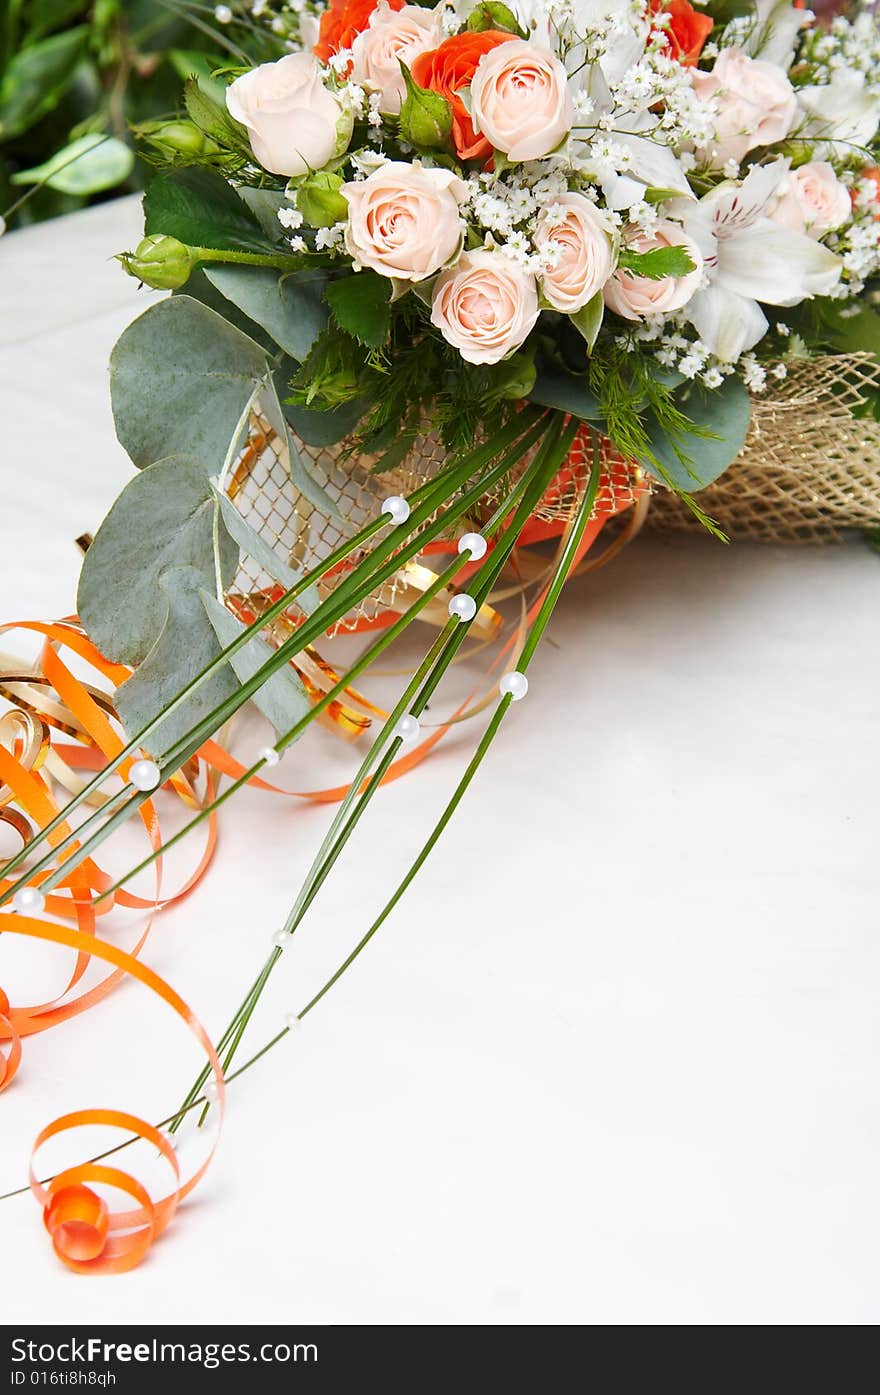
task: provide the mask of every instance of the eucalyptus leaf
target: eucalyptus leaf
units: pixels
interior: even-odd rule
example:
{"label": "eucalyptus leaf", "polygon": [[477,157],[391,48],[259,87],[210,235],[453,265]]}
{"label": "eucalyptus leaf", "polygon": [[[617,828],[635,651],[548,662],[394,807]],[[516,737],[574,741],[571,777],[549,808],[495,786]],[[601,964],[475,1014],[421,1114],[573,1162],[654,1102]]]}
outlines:
{"label": "eucalyptus leaf", "polygon": [[[117,707],[127,734],[132,737],[162,712],[198,674],[220,655],[222,647],[202,601],[205,579],[199,569],[182,566],[167,569],[158,580],[156,603],[164,610],[164,620],[155,645],[131,678],[121,685],[116,694]],[[200,721],[235,692],[239,684],[228,662],[196,688],[174,713],[163,721],[149,739],[149,748],[152,755],[160,757],[193,729]]]}
{"label": "eucalyptus leaf", "polygon": [[73,80],[78,61],[84,54],[88,39],[88,26],[80,25],[27,46],[12,56],[0,80],[0,141],[20,135],[55,107]]}
{"label": "eucalyptus leaf", "polygon": [[116,500],[86,554],[79,583],[78,613],[87,631],[100,650],[115,663],[140,664],[158,641],[165,619],[167,599],[158,587],[167,570],[187,567],[196,570],[203,586],[215,584],[215,534],[217,539],[221,583],[230,584],[238,564],[239,550],[219,518],[216,498],[201,462],[185,456],[159,461],[132,479]]}
{"label": "eucalyptus leaf", "polygon": [[268,332],[276,344],[295,360],[304,360],[329,319],[327,307],[323,300],[326,278],[320,270],[312,270],[286,275],[267,267],[220,265],[207,265],[203,268],[205,277],[229,301]]}
{"label": "eucalyptus leaf", "polygon": [[[280,735],[288,731],[310,710],[310,703],[302,682],[290,665],[286,665],[270,676],[251,699]],[[239,637],[245,627],[215,596],[203,590],[200,597],[221,648],[227,647]],[[256,672],[272,658],[273,651],[263,639],[255,635],[228,660],[241,684],[253,677]]]}
{"label": "eucalyptus leaf", "polygon": [[[228,497],[214,486],[222,517],[228,533],[238,544],[242,553],[249,557],[287,592],[301,581],[303,573],[292,568],[281,560],[277,554],[249,524]],[[305,614],[310,615],[319,604],[319,598],[316,586],[312,583],[297,596],[295,603]]]}
{"label": "eucalyptus leaf", "polygon": [[246,425],[247,407],[259,384],[270,377],[266,356],[259,346],[206,306],[188,296],[176,295],[152,306],[126,329],[113,350],[110,367],[111,396],[117,436],[139,469],[170,455],[183,454],[199,458],[207,475],[218,475]]}
{"label": "eucalyptus leaf", "polygon": [[269,239],[255,216],[221,174],[216,171],[197,167],[185,167],[161,172],[152,179],[144,198],[145,234],[163,233],[175,237],[187,246],[269,253],[278,251],[278,241]]}
{"label": "eucalyptus leaf", "polygon": [[[259,325],[244,314],[207,279],[201,266],[196,266],[183,287],[172,294],[191,297],[212,310],[261,347],[268,356],[277,352],[277,346],[271,336]],[[291,373],[296,372],[296,366],[291,360]]]}
{"label": "eucalyptus leaf", "polygon": [[133,170],[135,159],[133,150],[118,138],[95,133],[78,138],[61,149],[43,164],[18,172],[11,176],[10,182],[15,185],[30,185],[42,183],[65,194],[88,196],[116,186],[124,182]]}
{"label": "eucalyptus leaf", "polygon": [[551,365],[541,365],[538,370],[534,387],[529,395],[531,400],[540,405],[558,409],[588,421],[601,421],[599,398],[591,389],[585,376],[572,374]]}
{"label": "eucalyptus leaf", "polygon": [[738,456],[744,445],[750,420],[750,405],[748,392],[738,378],[731,374],[718,389],[708,389],[697,383],[688,383],[673,394],[674,404],[691,422],[713,434],[704,437],[690,432],[671,437],[659,427],[652,413],[646,414],[645,423],[652,451],[662,469],[647,456],[641,462],[648,473],[667,480],[683,491],[692,493],[712,483]]}

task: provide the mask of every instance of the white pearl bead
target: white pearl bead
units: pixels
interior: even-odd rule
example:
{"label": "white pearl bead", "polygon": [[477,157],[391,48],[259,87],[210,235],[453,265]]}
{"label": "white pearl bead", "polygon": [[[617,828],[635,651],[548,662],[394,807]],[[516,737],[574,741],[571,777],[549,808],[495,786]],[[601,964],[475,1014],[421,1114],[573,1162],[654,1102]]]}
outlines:
{"label": "white pearl bead", "polygon": [[284,949],[288,944],[291,938],[288,931],[282,929],[277,931],[273,934],[271,942],[273,946],[280,949]]}
{"label": "white pearl bead", "polygon": [[420,725],[418,719],[411,714],[406,714],[399,719],[394,728],[394,736],[402,739],[404,743],[410,743],[414,741],[418,738],[420,730]]}
{"label": "white pearl bead", "polygon": [[475,616],[477,609],[476,603],[472,596],[466,593],[462,593],[453,597],[448,604],[448,610],[450,617],[457,618],[464,622],[469,622]]}
{"label": "white pearl bead", "polygon": [[142,792],[154,790],[161,782],[161,773],[158,765],[153,760],[145,759],[139,759],[132,764],[129,774],[129,783]]}
{"label": "white pearl bead", "polygon": [[529,687],[529,683],[526,675],[518,671],[511,671],[503,675],[499,683],[499,690],[504,695],[509,694],[514,702],[518,701],[525,697]]}
{"label": "white pearl bead", "polygon": [[289,1032],[294,1032],[303,1025],[299,1017],[294,1011],[285,1015],[284,1020],[284,1025]]}
{"label": "white pearl bead", "polygon": [[219,1097],[219,1088],[215,1080],[209,1080],[205,1085],[203,1092],[205,1099],[211,1102],[216,1102]]}
{"label": "white pearl bead", "polygon": [[13,905],[18,913],[24,915],[40,914],[45,909],[45,897],[38,887],[27,886],[22,888],[14,894]]}
{"label": "white pearl bead", "polygon": [[262,761],[266,766],[275,767],[280,763],[281,757],[280,753],[273,746],[267,746],[260,749],[258,753],[258,759]]}
{"label": "white pearl bead", "polygon": [[459,553],[469,552],[472,560],[479,560],[486,554],[488,545],[486,540],[481,534],[474,532],[467,532],[459,539],[457,549]]}
{"label": "white pearl bead", "polygon": [[407,500],[402,496],[393,495],[386,498],[381,507],[381,513],[389,515],[394,524],[401,524],[406,522],[410,515],[410,506]]}
{"label": "white pearl bead", "polygon": [[230,24],[234,17],[232,9],[228,5],[220,4],[214,8],[214,16],[218,23],[225,25]]}

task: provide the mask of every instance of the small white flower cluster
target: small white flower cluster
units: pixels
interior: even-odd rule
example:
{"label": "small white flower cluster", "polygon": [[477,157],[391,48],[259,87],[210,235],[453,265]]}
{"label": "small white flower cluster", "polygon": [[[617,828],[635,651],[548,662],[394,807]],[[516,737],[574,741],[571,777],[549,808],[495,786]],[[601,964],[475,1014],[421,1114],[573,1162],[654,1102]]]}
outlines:
{"label": "small white flower cluster", "polygon": [[816,29],[806,33],[802,43],[800,57],[802,62],[809,64],[809,82],[819,85],[828,85],[839,73],[855,73],[863,75],[866,91],[880,91],[880,23],[874,7],[871,11],[859,14],[851,20],[836,17],[828,30]]}

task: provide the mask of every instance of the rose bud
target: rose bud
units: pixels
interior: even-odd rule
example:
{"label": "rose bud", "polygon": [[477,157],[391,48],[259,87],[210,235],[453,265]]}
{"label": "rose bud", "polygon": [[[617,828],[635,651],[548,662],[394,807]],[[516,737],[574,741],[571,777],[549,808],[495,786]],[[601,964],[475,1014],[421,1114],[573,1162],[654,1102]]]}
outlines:
{"label": "rose bud", "polygon": [[175,238],[158,233],[144,239],[133,253],[122,254],[119,259],[126,272],[152,288],[174,290],[185,285],[198,260],[192,250]]}

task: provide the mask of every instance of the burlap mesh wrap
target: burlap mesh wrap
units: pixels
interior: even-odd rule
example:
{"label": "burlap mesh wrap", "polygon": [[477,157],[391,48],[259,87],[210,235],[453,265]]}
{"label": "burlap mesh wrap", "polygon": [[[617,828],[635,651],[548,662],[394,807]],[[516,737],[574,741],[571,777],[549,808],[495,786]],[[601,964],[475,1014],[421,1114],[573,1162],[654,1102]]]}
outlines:
{"label": "burlap mesh wrap", "polygon": [[[880,385],[880,365],[868,354],[857,354],[789,362],[785,380],[769,377],[766,393],[753,399],[753,415],[745,450],[717,482],[699,493],[700,504],[732,538],[777,542],[828,542],[844,538],[852,529],[880,527],[880,422],[853,414],[865,403],[867,390]],[[344,444],[322,447],[293,441],[304,468],[326,491],[342,517],[335,519],[308,500],[292,482],[285,450],[264,418],[254,415],[249,441],[229,482],[227,491],[249,523],[282,559],[306,570],[325,558],[345,535],[374,518],[388,494],[409,494],[444,465],[444,450],[435,435],[422,436],[401,466],[378,477],[370,471],[375,462],[354,456]],[[567,520],[584,489],[593,454],[577,441],[568,463],[536,512],[543,521]],[[605,443],[602,448],[603,480],[595,511],[609,513],[627,508],[645,487],[644,479]],[[339,624],[341,630],[393,608],[405,608],[410,574],[404,567]],[[650,527],[702,532],[702,526],[674,494],[655,484],[648,517]],[[250,609],[259,609],[261,594],[271,592],[272,580],[252,559],[245,558],[229,596],[234,605],[246,597]],[[480,524],[480,510],[469,520],[459,520],[457,532]],[[340,573],[320,583],[325,594],[339,578]],[[502,495],[497,488],[485,506],[490,509]]]}
{"label": "burlap mesh wrap", "polygon": [[[787,363],[787,377],[781,381],[769,376],[765,394],[753,397],[753,414],[746,445],[736,462],[714,484],[699,492],[699,503],[733,540],[821,543],[841,540],[853,529],[880,527],[880,422],[853,414],[865,403],[867,391],[880,385],[880,365],[868,354],[826,356]],[[702,532],[702,526],[674,494],[657,487],[651,502],[648,526]]]}

